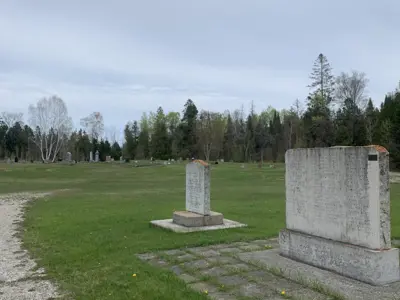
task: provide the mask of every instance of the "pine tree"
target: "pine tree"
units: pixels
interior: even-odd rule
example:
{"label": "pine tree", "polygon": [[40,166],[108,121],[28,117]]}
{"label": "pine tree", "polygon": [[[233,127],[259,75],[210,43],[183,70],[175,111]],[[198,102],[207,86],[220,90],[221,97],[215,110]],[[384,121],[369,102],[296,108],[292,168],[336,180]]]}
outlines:
{"label": "pine tree", "polygon": [[[334,91],[335,85],[335,79],[332,73],[332,69],[328,61],[326,56],[321,53],[315,61],[312,69],[312,73],[310,74],[310,78],[312,81],[311,85],[307,86],[313,90],[310,96],[317,94],[321,96],[326,105],[330,104],[333,100]],[[310,99],[311,101],[320,98],[311,97]]]}
{"label": "pine tree", "polygon": [[156,159],[168,159],[170,156],[170,147],[166,121],[165,115],[162,108],[160,106],[157,111],[156,118],[154,125],[153,133],[151,139],[151,150],[152,156]]}
{"label": "pine tree", "polygon": [[197,156],[197,151],[196,147],[197,143],[196,130],[196,123],[198,112],[197,107],[191,99],[188,99],[185,105],[185,108],[183,112],[183,117],[180,124],[179,129],[180,142],[179,144],[180,152],[183,157],[190,157]]}

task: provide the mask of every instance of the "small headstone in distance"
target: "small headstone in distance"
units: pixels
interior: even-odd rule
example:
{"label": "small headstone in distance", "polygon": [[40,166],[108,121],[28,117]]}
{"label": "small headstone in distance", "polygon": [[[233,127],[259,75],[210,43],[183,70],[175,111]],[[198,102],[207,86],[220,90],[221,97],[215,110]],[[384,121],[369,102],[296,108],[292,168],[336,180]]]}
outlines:
{"label": "small headstone in distance", "polygon": [[218,163],[219,165],[218,161],[215,161],[216,166]]}
{"label": "small headstone in distance", "polygon": [[17,156],[16,156],[14,160],[15,163],[18,163],[19,160]]}

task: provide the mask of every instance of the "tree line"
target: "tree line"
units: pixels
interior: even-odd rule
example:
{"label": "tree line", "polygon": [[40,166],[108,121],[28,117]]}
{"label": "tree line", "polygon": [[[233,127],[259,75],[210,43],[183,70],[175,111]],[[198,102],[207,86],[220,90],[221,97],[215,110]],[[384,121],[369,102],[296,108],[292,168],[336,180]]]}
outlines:
{"label": "tree line", "polygon": [[121,146],[115,139],[103,137],[104,126],[101,114],[96,112],[81,120],[81,129],[73,131],[64,101],[57,97],[43,99],[29,109],[29,125],[23,125],[18,114],[3,113],[0,125],[0,157],[15,155],[19,157],[47,161],[55,161],[69,151],[75,160],[88,160],[89,151],[99,150],[101,161],[109,154],[117,160],[121,155],[127,159],[173,159],[194,157],[209,160],[223,159],[227,161],[244,162],[283,161],[286,149],[302,147],[327,147],[336,145],[357,146],[372,144],[379,144],[387,148],[391,154],[391,168],[400,168],[400,92],[399,88],[387,93],[379,107],[375,107],[372,100],[367,95],[368,80],[365,74],[357,71],[341,72],[338,76],[334,76],[326,55],[319,54],[313,65],[310,77],[310,93],[305,101],[295,100],[291,107],[279,111],[270,106],[258,113],[252,104],[249,111],[246,115],[243,107],[234,111],[216,112],[208,110],[199,110],[191,98],[186,101],[182,112],[164,112],[161,106],[155,112],[143,113],[141,119],[128,122],[124,129],[124,142]]}

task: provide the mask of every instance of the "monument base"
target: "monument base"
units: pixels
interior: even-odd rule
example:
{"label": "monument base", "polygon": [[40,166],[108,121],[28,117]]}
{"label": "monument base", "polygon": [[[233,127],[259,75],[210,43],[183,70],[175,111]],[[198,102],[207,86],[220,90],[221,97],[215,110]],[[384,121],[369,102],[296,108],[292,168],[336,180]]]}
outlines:
{"label": "monument base", "polygon": [[[279,276],[283,277],[290,280],[313,289],[317,288],[324,290],[325,293],[329,293],[332,297],[323,297],[315,299],[333,299],[333,295],[337,297],[334,299],[353,300],[387,300],[400,299],[400,282],[395,282],[387,285],[379,286],[372,285],[353,279],[344,276],[337,273],[309,265],[280,255],[279,249],[268,250],[249,252],[238,253],[238,258],[243,261],[254,265],[260,268],[273,271],[279,271]],[[298,299],[312,299],[300,296]]]}
{"label": "monument base", "polygon": [[234,221],[226,219],[223,219],[223,223],[219,225],[206,226],[190,227],[185,226],[177,224],[173,222],[173,219],[166,219],[164,220],[154,220],[149,223],[154,226],[159,227],[176,232],[181,233],[187,233],[192,232],[205,231],[225,229],[245,227],[248,225]]}
{"label": "monument base", "polygon": [[210,215],[202,215],[197,213],[186,211],[177,211],[173,213],[173,222],[176,224],[181,225],[187,227],[193,227],[208,226],[219,225],[223,224],[223,214],[215,212],[210,212]]}
{"label": "monument base", "polygon": [[281,255],[291,259],[306,263],[313,266],[335,272],[344,276],[374,285],[382,285],[395,282],[400,280],[399,253],[399,249],[395,248],[380,250],[375,250],[309,235],[300,232],[284,229],[279,234],[280,251]]}

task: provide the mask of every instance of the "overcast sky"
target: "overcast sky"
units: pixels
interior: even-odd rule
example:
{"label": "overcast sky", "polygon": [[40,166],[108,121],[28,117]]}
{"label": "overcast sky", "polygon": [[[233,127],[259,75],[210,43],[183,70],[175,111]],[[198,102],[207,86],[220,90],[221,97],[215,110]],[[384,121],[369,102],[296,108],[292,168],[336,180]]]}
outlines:
{"label": "overcast sky", "polygon": [[314,61],[321,51],[327,56],[335,74],[353,69],[365,72],[370,80],[368,91],[376,104],[380,103],[386,93],[395,89],[400,79],[399,30],[400,2],[395,0],[368,1],[356,0],[319,1],[315,0],[145,0],[80,0],[0,0],[0,111],[27,112],[27,107],[42,97],[55,94],[64,99],[76,125],[80,118],[98,110],[104,115],[105,125],[121,127],[129,120],[139,119],[143,111],[155,111],[160,104],[166,111],[182,111],[186,99],[191,98],[199,108],[220,111],[237,109],[243,104],[246,109],[252,100],[259,111],[271,105],[278,109],[287,108],[298,98],[303,101],[308,93],[309,75]]}

